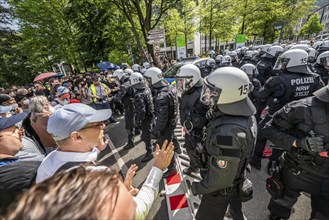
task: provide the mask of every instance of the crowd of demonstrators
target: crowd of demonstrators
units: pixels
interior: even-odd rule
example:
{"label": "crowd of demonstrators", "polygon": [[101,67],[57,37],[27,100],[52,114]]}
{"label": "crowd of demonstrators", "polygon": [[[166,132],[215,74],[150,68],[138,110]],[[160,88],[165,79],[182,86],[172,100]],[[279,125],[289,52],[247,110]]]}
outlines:
{"label": "crowd of demonstrators", "polygon": [[[134,137],[141,132],[141,139],[145,142],[146,152],[141,161],[145,163],[153,158],[154,143],[163,147],[163,151],[156,149],[154,161],[159,162],[160,155],[166,154],[166,163],[158,170],[152,169],[142,189],[135,199],[137,207],[130,217],[145,218],[154,198],[147,195],[144,187],[150,187],[155,197],[161,177],[169,177],[177,172],[173,151],[180,155],[181,149],[174,132],[179,117],[187,132],[185,146],[191,160],[190,167],[182,171],[186,176],[199,171],[203,180],[189,184],[194,195],[202,195],[201,204],[196,219],[223,219],[225,214],[237,219],[243,219],[242,202],[252,199],[252,184],[247,178],[248,163],[259,171],[267,138],[279,146],[272,146],[273,150],[267,170],[272,177],[267,180],[272,198],[269,208],[271,219],[289,219],[291,209],[298,197],[300,190],[312,194],[312,218],[323,219],[329,209],[327,192],[323,187],[329,180],[326,170],[317,173],[321,166],[328,167],[329,125],[328,99],[329,87],[325,85],[329,77],[329,40],[312,47],[306,43],[286,45],[276,43],[259,47],[239,48],[234,51],[225,50],[222,54],[213,54],[215,67],[205,75],[201,75],[201,70],[192,64],[185,64],[178,71],[176,77],[176,90],[171,88],[163,76],[163,72],[173,64],[169,59],[164,67],[160,64],[161,69],[148,62],[137,64],[110,72],[52,79],[47,82],[39,82],[20,88],[14,86],[0,95],[1,113],[1,123],[0,138],[16,138],[17,145],[2,141],[0,171],[0,182],[15,182],[17,176],[30,183],[21,185],[18,180],[18,193],[27,188],[36,180],[37,185],[24,195],[10,218],[17,218],[34,209],[43,216],[48,215],[49,209],[37,210],[38,200],[27,200],[31,196],[38,197],[56,193],[56,188],[44,192],[44,184],[51,187],[54,181],[72,188],[77,186],[67,178],[69,172],[77,177],[107,172],[109,176],[103,181],[111,181],[115,185],[107,184],[114,194],[109,193],[109,200],[116,198],[119,203],[106,206],[92,206],[100,212],[93,212],[92,216],[104,216],[103,209],[112,217],[116,215],[122,204],[118,193],[122,188],[116,174],[106,168],[101,171],[97,168],[71,168],[83,163],[97,163],[97,155],[108,144],[104,137],[104,123],[114,123],[113,113],[124,114],[128,142],[122,149],[129,150],[135,147]],[[37,163],[26,173],[27,179],[16,170],[12,176],[12,166],[20,166],[26,157]],[[311,190],[305,182],[309,178],[300,174],[308,171],[318,190]],[[273,190],[273,186],[287,184],[295,196],[288,195],[278,187]],[[303,178],[289,182],[287,171]],[[299,109],[299,105],[316,109],[306,114],[304,108]],[[286,151],[284,165],[279,163],[280,156]],[[58,201],[58,196],[49,201],[49,206]],[[280,136],[275,138],[269,131],[277,131]],[[295,184],[300,184],[299,192],[292,189]],[[137,191],[128,184],[127,188],[131,193]],[[28,137],[26,142],[21,141],[23,133]],[[129,172],[133,173],[138,169],[134,165]],[[9,185],[3,184],[1,190],[5,191]],[[4,208],[13,198],[8,197],[7,203],[0,208]],[[54,212],[55,217],[66,214]],[[313,204],[318,204],[322,208],[316,208]],[[312,94],[316,94],[312,99],[308,99]],[[291,100],[297,103],[290,106]],[[76,205],[86,206],[83,202]],[[39,159],[46,156],[41,163]],[[225,212],[229,205],[229,212]],[[73,204],[62,205],[67,207]],[[167,147],[168,141],[172,143]]]}

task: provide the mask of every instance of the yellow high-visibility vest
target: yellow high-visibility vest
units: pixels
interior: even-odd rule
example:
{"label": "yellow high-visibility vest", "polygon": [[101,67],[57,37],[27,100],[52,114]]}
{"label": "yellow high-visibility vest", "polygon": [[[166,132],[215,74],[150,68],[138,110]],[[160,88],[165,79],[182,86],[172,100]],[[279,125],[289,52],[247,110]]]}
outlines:
{"label": "yellow high-visibility vest", "polygon": [[[92,95],[96,96],[97,94],[97,92],[94,84],[91,84],[90,88],[92,93]],[[103,85],[105,92],[106,94],[108,90],[106,85],[103,83],[100,84]],[[93,102],[97,102],[97,98],[93,98]]]}

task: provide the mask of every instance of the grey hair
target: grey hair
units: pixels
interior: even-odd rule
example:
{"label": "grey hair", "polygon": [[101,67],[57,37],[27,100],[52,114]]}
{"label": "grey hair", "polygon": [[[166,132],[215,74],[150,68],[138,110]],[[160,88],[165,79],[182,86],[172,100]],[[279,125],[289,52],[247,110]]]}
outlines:
{"label": "grey hair", "polygon": [[48,102],[47,98],[44,96],[36,96],[31,99],[29,105],[29,109],[31,113],[31,121],[33,121],[35,122],[37,118],[40,114],[44,112],[44,107]]}

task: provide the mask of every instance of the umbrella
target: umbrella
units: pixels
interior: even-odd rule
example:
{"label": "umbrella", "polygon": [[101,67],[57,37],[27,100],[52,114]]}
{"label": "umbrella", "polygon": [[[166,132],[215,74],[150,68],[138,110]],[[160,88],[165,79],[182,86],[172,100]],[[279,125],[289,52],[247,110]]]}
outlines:
{"label": "umbrella", "polygon": [[118,69],[118,65],[117,67],[116,65],[112,63],[107,61],[104,61],[99,63],[98,62],[97,67],[103,70],[105,70],[112,69],[110,70]]}
{"label": "umbrella", "polygon": [[34,81],[33,82],[41,81],[41,80],[52,77],[57,76],[57,73],[53,72],[45,72],[47,73],[43,73],[35,77]]}

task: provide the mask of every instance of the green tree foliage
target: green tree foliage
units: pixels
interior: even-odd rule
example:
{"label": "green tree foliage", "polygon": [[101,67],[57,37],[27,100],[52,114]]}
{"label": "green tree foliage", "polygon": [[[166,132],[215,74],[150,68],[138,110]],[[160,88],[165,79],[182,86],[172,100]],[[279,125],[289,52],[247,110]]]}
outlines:
{"label": "green tree foliage", "polygon": [[[2,24],[10,23],[11,16],[18,20],[20,29],[16,32],[0,26],[1,41],[0,48],[1,52],[0,61],[0,80],[12,83],[21,83],[30,82],[36,74],[52,70],[52,66],[63,61],[79,69],[84,68],[85,70],[95,68],[98,62],[108,60],[117,64],[124,62],[139,62],[145,51],[153,56],[153,50],[152,45],[147,45],[147,37],[150,30],[161,28],[166,28],[166,45],[175,46],[175,36],[185,35],[187,42],[193,39],[197,31],[206,39],[207,49],[212,48],[218,49],[219,42],[232,41],[238,33],[246,34],[249,39],[253,39],[253,34],[257,33],[259,37],[264,37],[266,44],[273,41],[279,36],[279,31],[274,30],[274,25],[283,24],[285,36],[295,35],[293,26],[302,18],[310,12],[314,0],[244,0],[237,1],[225,0],[88,0],[6,0],[12,6],[11,10],[0,6],[0,19]],[[319,22],[312,17],[304,26],[301,34],[307,35],[319,32]]]}
{"label": "green tree foliage", "polygon": [[187,42],[194,39],[195,34],[197,30],[197,20],[195,15],[197,14],[197,6],[194,1],[186,0],[182,0],[177,4],[176,8],[170,9],[164,16],[163,23],[166,30],[166,40],[168,45],[175,46],[175,40],[177,36],[185,36],[185,42]]}
{"label": "green tree foliage", "polygon": [[[146,0],[142,1],[138,0],[113,0],[114,3],[123,14],[125,15],[131,26],[131,29],[133,32],[136,43],[141,52],[143,48],[147,41],[148,31],[155,29],[161,20],[162,16],[170,9],[175,7],[179,0]],[[152,55],[153,59],[154,59],[153,49],[152,45],[146,44],[148,53]],[[142,34],[142,42],[138,31],[138,29]]]}
{"label": "green tree foliage", "polygon": [[206,38],[210,49],[213,47],[212,42],[215,38],[217,43],[216,48],[218,45],[219,41],[225,41],[233,38],[236,30],[237,20],[238,16],[235,12],[237,5],[235,1],[225,0],[204,0],[200,2],[199,12],[200,20],[199,29],[202,34],[207,37]]}
{"label": "green tree foliage", "polygon": [[12,30],[6,25],[10,25],[12,21],[12,16],[13,12],[8,8],[6,8],[0,5],[0,24],[1,22],[0,31],[0,85],[6,87],[14,84],[23,85],[29,83],[33,77],[31,70],[27,63],[27,57],[22,54],[17,48],[17,46],[22,40],[20,36],[13,30]]}
{"label": "green tree foliage", "polygon": [[317,14],[315,12],[315,14],[311,16],[309,20],[304,24],[300,30],[299,35],[300,36],[309,36],[313,34],[318,33],[322,31],[324,27],[324,25],[320,23],[319,19]]}

